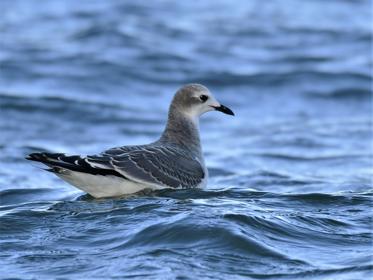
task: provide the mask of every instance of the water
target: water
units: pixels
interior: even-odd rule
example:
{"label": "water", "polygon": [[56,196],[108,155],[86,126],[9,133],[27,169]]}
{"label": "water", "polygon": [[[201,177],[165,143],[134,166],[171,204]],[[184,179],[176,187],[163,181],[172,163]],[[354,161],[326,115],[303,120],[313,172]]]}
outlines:
{"label": "water", "polygon": [[[371,35],[372,10],[369,1],[201,1],[197,4],[187,1],[157,1],[137,3],[130,1],[13,1],[1,0],[0,39],[0,278],[39,279],[103,279],[127,278],[149,279],[368,279],[372,272],[372,170]],[[122,198],[96,200],[66,184],[51,174],[38,169],[23,158],[28,153],[45,150],[75,154],[92,154],[114,146],[145,143],[156,140],[163,128],[169,103],[177,87],[190,82],[206,84],[219,100],[236,111],[235,119],[216,112],[203,116],[201,123],[203,146],[211,178],[206,190],[161,191]]]}

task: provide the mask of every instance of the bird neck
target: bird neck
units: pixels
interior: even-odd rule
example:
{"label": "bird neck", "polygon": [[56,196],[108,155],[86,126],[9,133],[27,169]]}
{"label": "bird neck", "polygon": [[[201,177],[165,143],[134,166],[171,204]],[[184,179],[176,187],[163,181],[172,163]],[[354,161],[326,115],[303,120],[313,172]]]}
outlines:
{"label": "bird neck", "polygon": [[191,152],[199,158],[202,158],[201,146],[200,142],[199,129],[199,117],[194,117],[182,112],[176,108],[171,107],[169,111],[167,124],[165,129],[159,141],[175,144]]}

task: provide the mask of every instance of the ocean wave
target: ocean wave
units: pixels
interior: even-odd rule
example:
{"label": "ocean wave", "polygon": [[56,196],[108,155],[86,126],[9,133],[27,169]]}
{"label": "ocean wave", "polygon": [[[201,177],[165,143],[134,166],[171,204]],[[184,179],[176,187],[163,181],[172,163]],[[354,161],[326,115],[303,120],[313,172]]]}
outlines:
{"label": "ocean wave", "polygon": [[[1,193],[8,201],[19,204],[10,208],[1,208],[0,222],[2,226],[2,234],[22,234],[26,228],[30,232],[41,231],[46,224],[50,232],[44,239],[49,245],[57,242],[62,246],[76,248],[76,241],[80,240],[80,250],[89,250],[90,254],[100,254],[104,262],[109,262],[113,256],[120,257],[145,258],[152,257],[165,260],[171,258],[192,260],[191,250],[195,251],[204,266],[213,267],[212,259],[220,259],[223,264],[222,273],[230,273],[229,262],[242,263],[241,275],[260,275],[266,277],[310,275],[314,273],[327,276],[330,270],[314,267],[314,254],[289,254],[289,250],[316,250],[331,243],[335,244],[335,248],[366,246],[370,243],[369,223],[359,231],[354,230],[357,220],[343,218],[341,209],[362,207],[371,200],[371,194],[280,194],[250,191],[243,189],[232,188],[219,190],[183,190],[177,191],[165,190],[122,198],[100,200],[84,196],[72,201],[34,201],[24,202],[20,208],[20,197],[26,201],[47,193],[49,189],[12,191]],[[20,246],[19,261],[30,261]],[[251,205],[250,210],[237,206],[240,201],[245,204],[250,201]],[[51,254],[40,250],[40,258],[47,258]],[[359,254],[366,264],[369,253]],[[269,271],[264,272],[269,262],[274,264]],[[328,253],[320,251],[320,258],[326,258]],[[336,217],[329,216],[326,211],[336,212]],[[75,258],[79,253],[73,250],[70,257]],[[343,271],[347,268],[341,266],[333,272]],[[33,233],[32,237],[38,245],[37,235]],[[63,224],[70,225],[75,221],[75,226],[62,227]],[[244,266],[245,263],[255,263],[255,266]],[[4,245],[7,251],[11,248]],[[62,254],[68,253],[63,249]],[[225,205],[225,209],[218,205]],[[300,205],[302,209],[294,205]]]}
{"label": "ocean wave", "polygon": [[324,81],[349,80],[353,82],[369,84],[371,80],[370,74],[356,73],[337,73],[321,71],[301,70],[295,70],[281,73],[266,72],[250,74],[236,74],[229,72],[211,72],[204,76],[195,76],[194,79],[206,84],[213,84],[217,86],[229,86],[236,85],[234,86],[245,85],[268,86],[274,87],[273,86],[287,85],[293,83],[299,83],[305,81],[309,83],[316,80],[319,81]]}
{"label": "ocean wave", "polygon": [[315,92],[309,93],[310,97],[320,98],[337,99],[343,99],[347,98],[356,99],[372,99],[372,91],[368,88],[344,88],[342,89],[336,89],[331,91],[325,92]]}

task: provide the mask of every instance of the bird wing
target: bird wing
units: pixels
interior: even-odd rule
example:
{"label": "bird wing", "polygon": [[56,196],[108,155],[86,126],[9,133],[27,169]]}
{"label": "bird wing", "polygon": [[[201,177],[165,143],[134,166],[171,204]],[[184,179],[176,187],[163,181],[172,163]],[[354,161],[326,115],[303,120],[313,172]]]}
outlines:
{"label": "bird wing", "polygon": [[101,175],[105,176],[109,175],[126,178],[121,174],[117,172],[113,169],[96,168],[87,162],[87,159],[82,157],[78,155],[69,156],[62,153],[50,153],[45,152],[41,153],[33,153],[29,155],[26,159],[34,161],[40,162],[48,166],[51,169],[45,169],[55,173],[59,173],[63,170],[67,170],[95,175]]}
{"label": "bird wing", "polygon": [[126,146],[108,150],[99,155],[89,156],[85,159],[88,164],[95,168],[114,170],[126,178],[142,183],[147,183],[166,186],[174,188],[183,187],[196,187],[206,175],[201,164],[198,160],[188,155],[179,149],[173,147],[157,146]]}

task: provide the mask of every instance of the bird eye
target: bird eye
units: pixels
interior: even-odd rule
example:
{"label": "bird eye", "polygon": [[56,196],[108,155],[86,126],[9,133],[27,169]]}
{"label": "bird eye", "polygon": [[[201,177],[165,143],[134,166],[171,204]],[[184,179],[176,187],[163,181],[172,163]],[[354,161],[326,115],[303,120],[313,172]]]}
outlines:
{"label": "bird eye", "polygon": [[208,96],[206,95],[200,95],[200,97],[199,97],[202,102],[204,102],[208,100]]}

